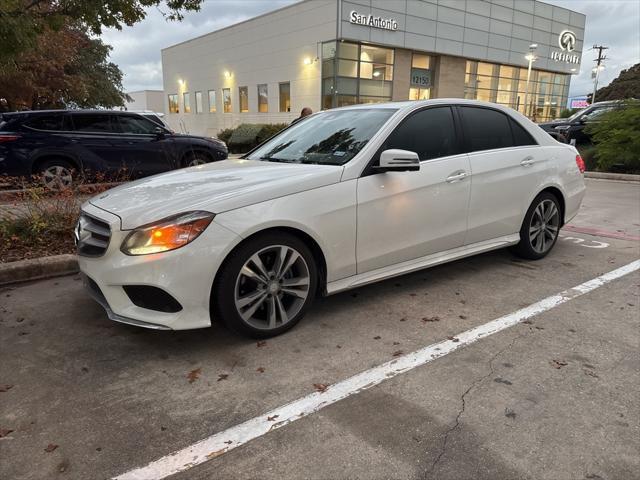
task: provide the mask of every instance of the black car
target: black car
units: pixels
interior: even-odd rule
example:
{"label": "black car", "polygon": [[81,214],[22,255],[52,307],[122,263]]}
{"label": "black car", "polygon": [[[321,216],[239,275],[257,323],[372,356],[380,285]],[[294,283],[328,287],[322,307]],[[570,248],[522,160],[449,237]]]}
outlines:
{"label": "black car", "polygon": [[55,110],[3,113],[0,118],[0,175],[23,176],[41,174],[45,185],[52,187],[68,186],[72,183],[74,171],[86,176],[96,175],[108,178],[120,177],[138,178],[184,167],[225,159],[229,153],[223,141],[211,138],[176,134],[140,114],[120,111]]}
{"label": "black car", "polygon": [[589,123],[598,121],[599,117],[605,113],[617,108],[621,108],[622,104],[617,101],[610,101],[606,102],[597,102],[567,118],[539,124],[541,128],[551,134],[558,140],[570,143],[574,140],[576,145],[591,143],[590,137],[585,131],[585,126]]}

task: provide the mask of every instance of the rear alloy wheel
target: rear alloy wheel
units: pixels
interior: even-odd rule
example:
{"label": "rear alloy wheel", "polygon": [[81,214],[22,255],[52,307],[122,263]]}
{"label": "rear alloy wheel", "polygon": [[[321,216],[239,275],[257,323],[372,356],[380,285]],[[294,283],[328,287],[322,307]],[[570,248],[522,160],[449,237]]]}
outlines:
{"label": "rear alloy wheel", "polygon": [[60,190],[71,187],[73,183],[73,167],[67,162],[60,160],[52,160],[44,163],[39,169],[43,185],[49,189],[54,190]]}
{"label": "rear alloy wheel", "polygon": [[279,334],[291,328],[301,319],[314,299],[317,283],[317,271],[313,257],[306,245],[296,237],[285,234],[270,234],[263,237],[251,240],[232,254],[221,271],[217,292],[212,299],[218,315],[228,327],[237,332],[254,337],[264,338]]}
{"label": "rear alloy wheel", "polygon": [[546,192],[542,192],[534,201],[530,207],[525,217],[520,233],[520,242],[515,246],[514,251],[519,256],[529,259],[538,259],[542,258],[548,254],[556,243],[558,237],[561,224],[561,210],[557,199],[553,194]]}
{"label": "rear alloy wheel", "polygon": [[187,159],[185,167],[191,167],[201,165],[208,163],[208,158],[202,155],[198,154],[193,155]]}

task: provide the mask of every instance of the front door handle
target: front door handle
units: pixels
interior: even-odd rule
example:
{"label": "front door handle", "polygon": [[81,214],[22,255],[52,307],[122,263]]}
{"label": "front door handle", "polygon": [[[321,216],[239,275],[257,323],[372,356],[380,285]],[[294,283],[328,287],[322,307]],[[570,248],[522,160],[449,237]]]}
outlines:
{"label": "front door handle", "polygon": [[453,174],[446,178],[446,182],[449,183],[454,183],[463,180],[467,175],[468,174],[464,171],[460,171]]}
{"label": "front door handle", "polygon": [[526,167],[533,165],[535,162],[534,158],[532,156],[528,156],[520,162],[520,165]]}

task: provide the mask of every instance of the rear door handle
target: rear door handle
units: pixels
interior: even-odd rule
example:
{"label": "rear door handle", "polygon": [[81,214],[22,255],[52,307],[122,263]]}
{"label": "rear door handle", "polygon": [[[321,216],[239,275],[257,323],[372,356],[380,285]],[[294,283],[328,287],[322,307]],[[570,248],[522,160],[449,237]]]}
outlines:
{"label": "rear door handle", "polygon": [[534,158],[532,156],[528,156],[520,162],[521,166],[525,166],[525,167],[533,165],[535,162]]}
{"label": "rear door handle", "polygon": [[463,171],[459,172],[457,172],[453,174],[446,178],[446,182],[449,183],[454,183],[463,180],[467,175],[467,173]]}

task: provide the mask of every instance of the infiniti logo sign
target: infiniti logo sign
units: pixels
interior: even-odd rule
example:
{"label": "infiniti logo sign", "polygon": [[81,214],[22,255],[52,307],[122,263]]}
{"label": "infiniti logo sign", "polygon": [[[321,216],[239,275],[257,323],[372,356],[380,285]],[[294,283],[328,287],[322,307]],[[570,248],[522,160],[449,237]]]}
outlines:
{"label": "infiniti logo sign", "polygon": [[570,52],[574,50],[577,42],[576,36],[574,32],[567,30],[565,30],[560,33],[558,41],[561,49]]}

